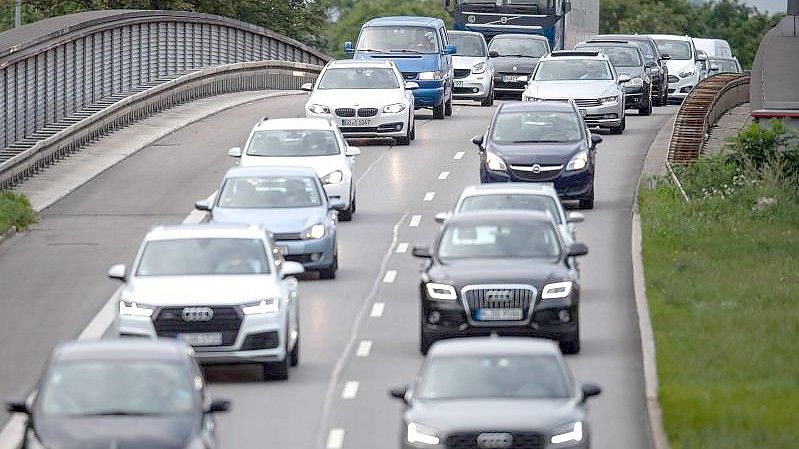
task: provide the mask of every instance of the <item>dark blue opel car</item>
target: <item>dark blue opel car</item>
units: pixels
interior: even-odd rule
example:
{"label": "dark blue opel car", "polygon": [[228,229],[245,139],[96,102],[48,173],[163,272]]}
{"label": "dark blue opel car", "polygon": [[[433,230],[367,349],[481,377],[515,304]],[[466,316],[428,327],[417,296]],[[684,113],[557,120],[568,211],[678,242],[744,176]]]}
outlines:
{"label": "dark blue opel car", "polygon": [[480,150],[480,178],[482,183],[499,182],[542,182],[553,183],[562,200],[578,200],[580,208],[591,209],[594,203],[595,146],[603,140],[599,135],[591,134],[575,104],[570,101],[538,101],[505,103],[498,108],[485,135],[475,136],[472,141]]}

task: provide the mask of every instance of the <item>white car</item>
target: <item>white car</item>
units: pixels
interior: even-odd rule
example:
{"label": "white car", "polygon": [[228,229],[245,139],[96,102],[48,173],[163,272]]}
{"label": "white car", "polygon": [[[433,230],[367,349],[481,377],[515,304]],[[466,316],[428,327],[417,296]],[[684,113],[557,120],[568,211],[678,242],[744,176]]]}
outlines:
{"label": "white car", "polygon": [[283,260],[264,228],[253,226],[198,225],[162,227],[155,228],[146,235],[130,271],[123,265],[114,265],[109,271],[108,276],[126,282],[120,294],[117,312],[116,325],[120,337],[154,338],[179,338],[194,347],[198,361],[205,364],[262,363],[265,376],[286,379],[289,374],[289,366],[295,366],[299,359],[299,314],[297,281],[291,276],[305,271],[300,263]]}
{"label": "white car", "polygon": [[314,84],[310,83],[303,84],[302,89],[311,92],[305,107],[307,117],[319,117],[333,120],[346,138],[371,138],[392,137],[400,145],[408,145],[415,137],[414,97],[412,91],[420,86],[414,82],[405,82],[402,74],[391,60],[373,61],[339,60],[332,61],[325,66]]}
{"label": "white car", "polygon": [[480,101],[482,106],[492,106],[494,102],[494,65],[489,55],[489,51],[484,37],[481,33],[465,31],[448,31],[448,36],[451,44],[456,46],[458,52],[453,56],[454,80],[454,99],[462,99]]}
{"label": "white car", "polygon": [[655,42],[660,53],[669,56],[667,63],[669,76],[668,83],[669,97],[677,99],[684,99],[688,94],[703,78],[704,69],[703,64],[707,59],[706,55],[696,49],[693,39],[687,36],[671,35],[650,35]]}
{"label": "white car", "polygon": [[344,204],[339,213],[339,220],[350,221],[356,210],[356,192],[352,174],[352,167],[360,150],[354,146],[349,146],[334,123],[330,119],[310,118],[283,118],[281,119],[263,119],[253,127],[243,150],[239,147],[231,148],[228,152],[228,156],[241,158],[240,165],[245,167],[252,166],[304,166],[313,168],[323,183],[327,196],[336,203]]}

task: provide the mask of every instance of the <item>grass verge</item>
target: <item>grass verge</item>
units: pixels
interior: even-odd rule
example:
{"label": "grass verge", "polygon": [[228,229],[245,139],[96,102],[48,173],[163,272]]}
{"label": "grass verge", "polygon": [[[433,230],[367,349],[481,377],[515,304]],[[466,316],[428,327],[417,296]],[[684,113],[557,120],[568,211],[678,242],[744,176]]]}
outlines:
{"label": "grass verge", "polygon": [[673,449],[799,448],[799,204],[792,195],[780,195],[777,203],[761,209],[751,207],[764,194],[758,185],[696,199],[686,204],[675,187],[665,181],[656,186],[641,189],[640,205],[643,239],[643,254],[647,292],[656,343],[659,380],[659,399],[663,410],[664,424]]}
{"label": "grass verge", "polygon": [[16,226],[18,230],[24,230],[37,221],[35,213],[31,207],[29,200],[23,195],[9,191],[0,191],[0,234],[3,234],[13,226]]}

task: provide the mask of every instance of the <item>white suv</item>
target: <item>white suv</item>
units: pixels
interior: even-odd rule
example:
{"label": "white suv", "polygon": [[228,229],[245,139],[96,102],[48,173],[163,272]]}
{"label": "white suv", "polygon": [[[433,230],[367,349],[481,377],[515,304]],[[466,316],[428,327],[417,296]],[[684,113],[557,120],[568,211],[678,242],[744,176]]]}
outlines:
{"label": "white suv", "polygon": [[292,118],[270,119],[264,118],[253,127],[243,150],[239,147],[231,148],[228,152],[228,156],[241,158],[240,166],[305,166],[313,168],[321,180],[329,198],[343,205],[339,212],[339,220],[350,221],[356,210],[355,184],[352,174],[352,167],[360,150],[355,147],[349,146],[335,124],[328,119],[316,118]]}
{"label": "white suv", "polygon": [[145,236],[129,274],[124,265],[114,265],[109,271],[108,276],[127,282],[119,296],[116,326],[121,337],[180,338],[195,348],[197,360],[204,364],[263,363],[265,377],[287,379],[290,366],[295,366],[299,359],[299,314],[297,280],[290,276],[304,272],[300,263],[283,260],[264,227],[200,225],[156,227]]}

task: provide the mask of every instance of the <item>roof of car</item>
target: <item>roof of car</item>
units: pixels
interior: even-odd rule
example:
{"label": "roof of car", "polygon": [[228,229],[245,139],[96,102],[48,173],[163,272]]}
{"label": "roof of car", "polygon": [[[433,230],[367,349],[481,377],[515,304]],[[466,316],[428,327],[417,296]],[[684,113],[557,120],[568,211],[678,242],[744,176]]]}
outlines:
{"label": "roof of car", "polygon": [[305,166],[245,166],[247,167],[238,166],[229,169],[225,175],[225,178],[238,177],[261,176],[304,176],[315,177],[316,173],[313,168]]}
{"label": "roof of car", "polygon": [[624,34],[600,34],[592,37],[588,40],[637,40],[648,41],[652,39],[652,37],[648,35]]}
{"label": "roof of car", "polygon": [[597,51],[566,50],[562,50],[556,51],[542,57],[542,59],[564,59],[568,58],[573,59],[601,59],[606,60],[609,58],[604,54]]}
{"label": "roof of car", "polygon": [[518,101],[516,102],[507,102],[502,104],[500,108],[502,112],[531,112],[529,111],[556,112],[560,111],[567,112],[575,112],[573,105],[568,101]]}
{"label": "roof of car", "polygon": [[470,35],[475,36],[484,37],[482,33],[473,31],[457,30],[447,30],[448,35],[449,34]]}
{"label": "roof of car", "polygon": [[549,40],[545,36],[528,34],[522,34],[507,33],[503,34],[495,35],[493,39],[501,38],[499,39],[506,38],[526,38],[538,40]]}
{"label": "roof of car", "polygon": [[155,227],[149,231],[145,238],[146,241],[161,240],[167,240],[197,238],[263,238],[266,232],[265,228],[255,225],[245,225],[227,224],[223,225],[215,224],[201,224],[197,225],[182,225],[160,226]]}
{"label": "roof of car", "polygon": [[411,26],[416,25],[436,27],[437,26],[443,26],[444,24],[443,20],[436,18],[412,16],[392,16],[388,17],[381,17],[372,19],[368,21],[363,25],[364,27],[371,26],[395,26],[400,25]]}
{"label": "roof of car", "polygon": [[551,223],[553,218],[548,214],[540,211],[522,210],[492,210],[490,211],[476,211],[462,212],[454,215],[448,220],[448,224],[471,223],[490,223],[500,220],[504,221],[509,220],[516,220],[528,222],[537,221]]}
{"label": "roof of car", "polygon": [[379,68],[390,68],[395,64],[389,59],[376,59],[364,60],[344,59],[342,60],[337,60],[331,61],[327,64],[327,68],[336,67],[356,67]]}
{"label": "roof of car", "polygon": [[557,197],[557,193],[552,183],[491,183],[468,186],[461,192],[461,197],[475,196],[497,194],[520,194],[543,195],[553,197]]}
{"label": "roof of car", "polygon": [[692,41],[692,38],[688,36],[682,35],[678,35],[656,34],[650,34],[649,36],[653,38],[654,39],[666,40],[685,41]]}
{"label": "roof of car", "polygon": [[272,119],[265,117],[255,125],[255,130],[331,130],[335,129],[335,125],[330,120],[323,118],[276,118]]}
{"label": "roof of car", "polygon": [[180,360],[191,354],[192,350],[184,344],[177,340],[133,339],[103,339],[101,340],[68,342],[60,345],[54,350],[55,357],[60,361],[102,360]]}
{"label": "roof of car", "polygon": [[597,41],[592,41],[580,42],[575,46],[575,50],[578,50],[582,47],[594,47],[592,46],[601,47],[615,47],[632,48],[640,52],[640,48],[636,45],[627,41],[595,40]]}
{"label": "roof of car", "polygon": [[469,338],[442,340],[435,343],[431,348],[427,358],[441,356],[469,356],[492,355],[551,355],[555,356],[559,354],[559,350],[556,344],[550,340],[538,338],[503,337],[475,337]]}

